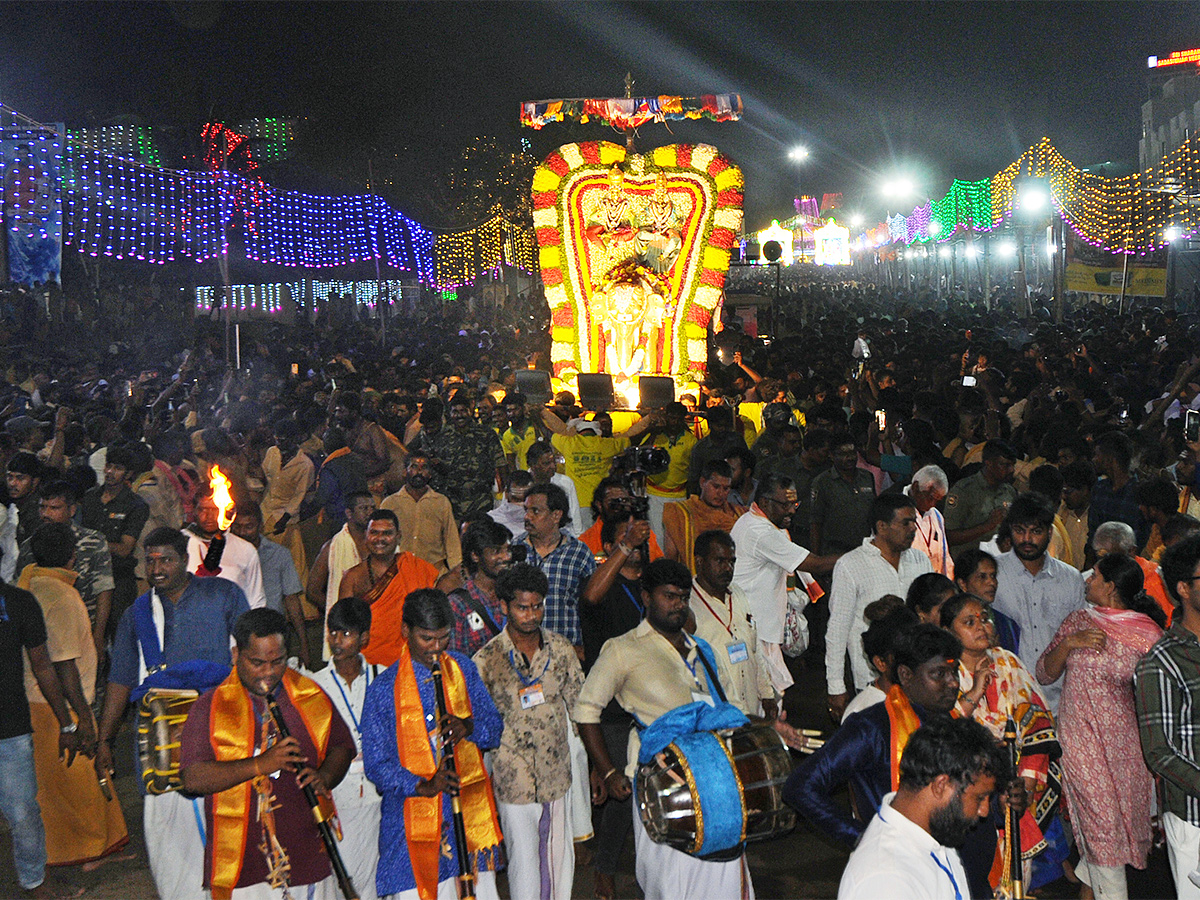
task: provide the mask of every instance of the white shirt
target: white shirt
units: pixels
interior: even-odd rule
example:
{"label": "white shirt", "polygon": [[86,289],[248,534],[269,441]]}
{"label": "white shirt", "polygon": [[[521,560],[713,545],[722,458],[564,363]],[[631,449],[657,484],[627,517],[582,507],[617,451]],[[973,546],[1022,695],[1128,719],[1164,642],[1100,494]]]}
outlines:
{"label": "white shirt", "polygon": [[786,530],[774,525],[755,505],[737,520],[730,532],[736,547],[736,560],[733,583],[747,598],[761,641],[777,644],[782,643],[787,600],[787,577],[810,555],[808,550],[792,542]]}
{"label": "white shirt", "polygon": [[367,664],[360,653],[361,673],[349,684],[338,674],[332,661],[324,668],[310,676],[325,692],[353,735],[356,747],[356,754],[345,777],[334,790],[334,801],[339,806],[369,802],[380,803],[381,799],[374,785],[365,778],[360,727],[367,688],[375,678],[377,667]]}
{"label": "white shirt", "polygon": [[849,651],[855,688],[865,689],[876,677],[862,649],[861,637],[867,626],[863,617],[866,606],[889,593],[904,598],[913,580],[920,575],[932,571],[930,560],[924,553],[911,547],[901,553],[898,568],[893,568],[870,538],[865,538],[861,546],[843,555],[834,566],[829,602],[829,620],[826,637],[826,664],[828,693],[832,695],[845,693],[844,672],[844,656]]}
{"label": "white shirt", "polygon": [[[262,580],[261,565],[257,549],[251,544],[231,532],[226,532],[226,543],[221,560],[219,577],[229,580],[241,587],[246,596],[250,608],[255,609],[267,606]],[[188,540],[188,570],[194,574],[203,562],[209,544],[185,528],[184,533]]]}
{"label": "white shirt", "polygon": [[569,476],[556,472],[551,478],[551,482],[563,489],[567,496],[569,505],[570,524],[564,527],[563,531],[576,538],[581,532],[581,514],[577,491],[574,482]]}
{"label": "white shirt", "polygon": [[967,878],[957,851],[940,844],[926,831],[892,808],[893,792],[884,797],[880,809],[872,819],[847,864],[839,885],[838,900],[961,900],[970,896]]}
{"label": "white shirt", "polygon": [[515,536],[525,531],[524,519],[525,511],[523,504],[514,503],[504,498],[494,509],[488,512],[488,516],[498,523],[506,527]]}
{"label": "white shirt", "polygon": [[870,684],[849,701],[845,709],[841,719],[843,723],[853,714],[883,702],[886,698],[886,694],[874,684]]}
{"label": "white shirt", "polygon": [[[917,532],[912,547],[921,551],[930,559],[934,571],[954,580],[954,565],[946,539],[944,517],[936,507],[931,507],[917,520]],[[903,489],[905,496],[911,496],[911,484]]]}

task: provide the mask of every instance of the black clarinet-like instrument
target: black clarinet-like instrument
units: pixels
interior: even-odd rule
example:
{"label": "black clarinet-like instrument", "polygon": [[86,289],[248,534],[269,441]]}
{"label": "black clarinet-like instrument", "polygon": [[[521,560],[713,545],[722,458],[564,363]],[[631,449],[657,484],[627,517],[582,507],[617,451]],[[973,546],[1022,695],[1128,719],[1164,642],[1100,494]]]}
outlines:
{"label": "black clarinet-like instrument", "polygon": [[[1010,805],[1006,808],[1005,831],[1009,845],[1009,865],[1010,897],[1014,900],[1023,900],[1024,896],[1022,854],[1019,817]],[[1014,778],[1018,777],[1019,750],[1015,723],[1011,717],[1006,720],[1004,738],[1008,751]]]}
{"label": "black clarinet-like instrument", "polygon": [[[472,898],[476,896],[474,875],[471,866],[464,819],[458,790],[451,792],[451,803],[453,815],[453,824],[459,871],[458,878],[460,898]],[[447,718],[447,705],[445,697],[439,657],[435,659],[431,668],[437,712],[439,724]],[[457,775],[454,753],[452,746],[444,755],[449,771]],[[437,764],[441,765],[443,759],[438,759]]]}
{"label": "black clarinet-like instrument", "polygon": [[[333,871],[345,900],[359,900],[359,895],[342,859],[338,846],[337,837],[325,813],[321,808],[319,796],[311,785],[303,785],[302,790],[313,814],[316,825],[329,857]],[[291,736],[281,710],[273,695],[268,693],[265,700],[281,740],[286,739]]]}

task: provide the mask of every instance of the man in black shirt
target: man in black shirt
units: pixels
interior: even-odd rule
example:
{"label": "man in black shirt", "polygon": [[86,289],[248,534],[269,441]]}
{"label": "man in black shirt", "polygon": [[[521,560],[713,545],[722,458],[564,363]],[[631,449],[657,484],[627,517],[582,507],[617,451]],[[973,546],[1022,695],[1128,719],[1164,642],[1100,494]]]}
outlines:
{"label": "man in black shirt", "polygon": [[46,855],[44,827],[38,802],[30,712],[24,688],[23,653],[28,655],[31,671],[60,725],[59,750],[70,766],[78,752],[90,757],[95,755],[95,743],[82,747],[77,726],[64,700],[60,683],[50,660],[46,645],[47,637],[43,616],[36,600],[29,592],[0,583],[0,809],[12,832],[14,860],[18,880],[25,891],[38,892],[45,879]]}
{"label": "man in black shirt", "polygon": [[6,485],[11,504],[16,504],[18,515],[16,537],[18,544],[28,539],[41,523],[39,511],[39,495],[38,491],[44,467],[37,456],[27,451],[19,451],[9,459],[6,469]]}
{"label": "man in black shirt", "polygon": [[134,453],[124,447],[114,446],[107,449],[104,483],[86,492],[82,504],[82,517],[84,526],[101,532],[107,540],[112,560],[112,572],[114,584],[111,612],[108,621],[109,638],[121,616],[137,596],[136,556],[135,551],[138,539],[149,517],[149,506],[131,490],[129,483],[136,462]]}

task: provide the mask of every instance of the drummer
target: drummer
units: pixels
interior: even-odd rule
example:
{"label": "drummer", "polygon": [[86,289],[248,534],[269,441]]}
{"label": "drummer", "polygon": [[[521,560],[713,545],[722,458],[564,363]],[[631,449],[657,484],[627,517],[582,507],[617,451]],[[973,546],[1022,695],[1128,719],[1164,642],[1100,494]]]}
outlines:
{"label": "drummer", "polygon": [[[230,641],[238,617],[249,609],[245,595],[235,583],[222,578],[198,578],[187,571],[188,538],[177,529],[165,527],[153,530],[144,541],[145,570],[152,590],[138,598],[120,619],[112,647],[112,663],[100,726],[96,767],[102,778],[109,777],[113,766],[112,744],[132,691],[147,678],[147,669],[155,669],[154,658],[168,669],[197,660],[229,668],[231,664]],[[182,900],[206,900],[203,884],[203,836],[198,828],[199,804],[174,790],[166,794],[144,796],[143,819],[149,862],[159,896]],[[144,646],[139,636],[154,646]]]}
{"label": "drummer", "polygon": [[[631,796],[631,781],[637,762],[639,743],[635,729],[630,732],[629,761],[624,772],[612,765],[600,725],[601,712],[613,698],[644,727],[674,708],[700,700],[714,702],[696,641],[685,630],[693,579],[681,563],[663,558],[647,565],[640,582],[645,618],[633,631],[607,641],[589,674],[572,713],[592,763],[593,802],[600,803],[610,795],[619,800]],[[647,900],[673,900],[682,896],[697,900],[754,896],[745,856],[726,862],[706,861],[650,840],[635,804],[633,810],[637,879]],[[732,687],[719,675],[726,693]]]}

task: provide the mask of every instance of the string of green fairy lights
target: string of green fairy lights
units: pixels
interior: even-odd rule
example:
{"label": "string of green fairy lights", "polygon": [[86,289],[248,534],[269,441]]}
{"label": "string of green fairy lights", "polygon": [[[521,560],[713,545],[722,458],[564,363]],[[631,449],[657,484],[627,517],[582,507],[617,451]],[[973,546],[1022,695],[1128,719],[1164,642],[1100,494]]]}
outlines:
{"label": "string of green fairy lights", "polygon": [[897,215],[864,232],[860,240],[868,246],[941,242],[953,239],[960,232],[981,232],[996,229],[1018,211],[1020,185],[1025,180],[1043,181],[1049,189],[1050,210],[1064,221],[1083,242],[1114,252],[1142,256],[1162,248],[1175,236],[1191,236],[1200,232],[1200,218],[1189,199],[1200,192],[1200,149],[1194,136],[1152,170],[1112,179],[1080,168],[1069,161],[1045,138],[1025,151],[1017,160],[991,178],[974,181],[955,180],[945,195],[913,209],[909,215]]}

